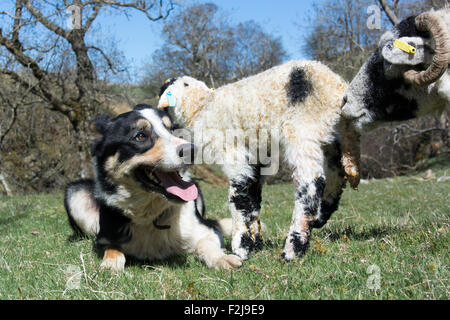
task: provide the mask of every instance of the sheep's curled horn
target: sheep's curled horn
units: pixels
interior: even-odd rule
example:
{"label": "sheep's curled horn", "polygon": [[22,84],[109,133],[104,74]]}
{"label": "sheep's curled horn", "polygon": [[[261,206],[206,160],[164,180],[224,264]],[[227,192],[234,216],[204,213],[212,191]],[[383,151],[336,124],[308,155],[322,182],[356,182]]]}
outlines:
{"label": "sheep's curled horn", "polygon": [[[434,82],[442,76],[446,70],[450,61],[450,33],[444,20],[434,12],[425,12],[416,17],[415,22],[417,30],[426,32],[429,31],[435,42],[435,53],[431,64],[427,70],[419,72],[420,71],[410,70],[404,73],[405,80],[410,83],[417,86],[426,86]],[[450,13],[450,8],[445,11]]]}

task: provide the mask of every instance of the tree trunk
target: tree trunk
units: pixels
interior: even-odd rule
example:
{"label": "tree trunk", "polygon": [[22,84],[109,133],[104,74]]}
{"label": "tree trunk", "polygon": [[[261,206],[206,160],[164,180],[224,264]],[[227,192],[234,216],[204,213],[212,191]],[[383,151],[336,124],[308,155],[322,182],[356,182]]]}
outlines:
{"label": "tree trunk", "polygon": [[3,173],[0,172],[0,182],[2,185],[5,191],[7,196],[12,196],[13,194],[9,186]]}
{"label": "tree trunk", "polygon": [[90,148],[92,142],[89,135],[89,130],[87,125],[88,121],[82,121],[79,126],[75,131],[75,137],[77,144],[77,151],[80,161],[80,172],[79,174],[80,178],[86,178],[93,177],[94,171],[93,173],[91,162]]}

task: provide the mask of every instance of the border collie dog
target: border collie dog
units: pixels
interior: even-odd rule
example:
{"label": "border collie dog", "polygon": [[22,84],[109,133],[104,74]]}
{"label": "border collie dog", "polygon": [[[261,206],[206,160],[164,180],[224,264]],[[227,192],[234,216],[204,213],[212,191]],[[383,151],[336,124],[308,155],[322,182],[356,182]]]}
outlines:
{"label": "border collie dog", "polygon": [[224,254],[222,232],[225,221],[218,222],[204,218],[204,202],[197,185],[190,181],[187,165],[191,163],[195,147],[190,143],[173,135],[171,119],[166,113],[147,105],[137,105],[133,110],[115,117],[103,116],[95,120],[92,126],[101,136],[92,146],[92,154],[95,173],[95,178],[76,181],[67,186],[65,197],[65,206],[70,224],[76,233],[96,237],[96,244],[104,250],[104,257],[100,267],[116,271],[124,270],[126,255],[142,260],[161,260],[174,255],[192,253],[209,266],[216,269],[227,269],[241,266],[241,259],[234,255]]}

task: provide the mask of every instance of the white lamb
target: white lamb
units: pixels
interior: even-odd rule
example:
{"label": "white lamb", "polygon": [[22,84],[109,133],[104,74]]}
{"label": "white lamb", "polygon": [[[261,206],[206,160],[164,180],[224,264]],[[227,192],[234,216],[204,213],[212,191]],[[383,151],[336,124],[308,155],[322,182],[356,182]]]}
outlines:
{"label": "white lamb", "polygon": [[[169,80],[162,89],[158,108],[163,109],[171,106],[175,117],[180,123],[191,129],[194,135],[202,134],[203,157],[212,157],[222,163],[222,169],[230,181],[229,198],[229,208],[233,217],[232,251],[243,259],[247,259],[249,252],[262,247],[260,215],[261,192],[266,166],[276,166],[277,158],[269,164],[261,159],[260,150],[255,145],[261,146],[262,140],[270,139],[271,143],[279,145],[284,163],[291,169],[295,188],[295,202],[292,220],[282,256],[286,261],[302,256],[309,244],[311,228],[323,226],[337,208],[346,180],[344,169],[340,163],[341,153],[339,128],[342,98],[347,88],[347,83],[323,64],[313,61],[292,61],[212,91],[202,82],[187,76]],[[238,137],[245,133],[245,143],[236,144],[234,139],[225,139],[231,133]]]}

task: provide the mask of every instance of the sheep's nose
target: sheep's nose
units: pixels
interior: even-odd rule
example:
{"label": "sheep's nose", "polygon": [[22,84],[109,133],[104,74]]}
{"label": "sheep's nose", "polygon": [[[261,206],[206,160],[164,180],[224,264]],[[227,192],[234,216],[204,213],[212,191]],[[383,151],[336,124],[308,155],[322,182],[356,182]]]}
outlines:
{"label": "sheep's nose", "polygon": [[195,156],[196,151],[196,147],[192,144],[191,143],[188,143],[177,146],[176,151],[178,155],[183,161],[184,164],[193,164]]}

